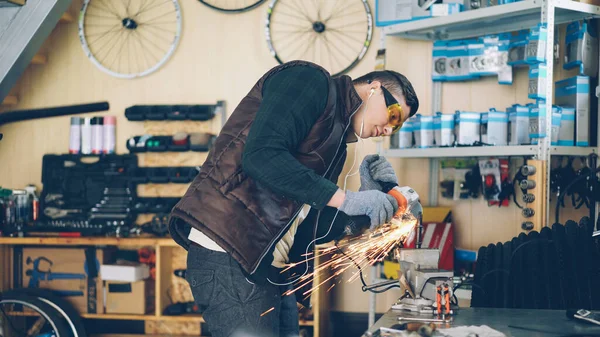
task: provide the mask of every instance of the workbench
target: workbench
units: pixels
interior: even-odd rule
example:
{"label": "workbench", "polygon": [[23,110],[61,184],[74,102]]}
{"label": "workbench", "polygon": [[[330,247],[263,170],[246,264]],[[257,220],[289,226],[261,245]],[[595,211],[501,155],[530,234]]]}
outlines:
{"label": "workbench", "polygon": [[[575,336],[600,336],[600,326],[569,319],[566,317],[565,310],[508,309],[484,308],[462,308],[453,318],[450,327],[475,325],[476,326],[486,325],[503,333],[508,337]],[[406,322],[410,320],[399,321],[397,317],[409,317],[411,313],[391,309],[364,333],[363,337],[369,336],[381,327],[389,328],[395,324]],[[423,315],[418,317],[433,317]],[[539,330],[543,332],[532,330]]]}

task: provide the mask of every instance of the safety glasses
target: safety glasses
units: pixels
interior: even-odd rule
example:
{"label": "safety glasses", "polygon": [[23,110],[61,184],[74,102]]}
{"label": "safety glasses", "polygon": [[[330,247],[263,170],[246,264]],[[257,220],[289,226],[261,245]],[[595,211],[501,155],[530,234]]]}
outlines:
{"label": "safety glasses", "polygon": [[393,96],[385,87],[381,86],[384,95],[385,103],[387,107],[388,111],[388,123],[392,128],[392,134],[396,133],[402,126],[404,119],[405,121],[404,114],[402,108],[398,102]]}

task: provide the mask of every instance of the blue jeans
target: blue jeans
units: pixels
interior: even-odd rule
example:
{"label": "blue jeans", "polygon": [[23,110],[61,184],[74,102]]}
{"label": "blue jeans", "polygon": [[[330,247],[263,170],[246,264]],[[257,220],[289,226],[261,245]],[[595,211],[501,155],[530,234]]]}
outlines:
{"label": "blue jeans", "polygon": [[[205,308],[203,316],[213,337],[290,337],[299,336],[299,321],[295,295],[281,296],[290,287],[276,286],[269,283],[262,285],[256,285],[249,282],[244,275],[240,266],[229,254],[210,250],[192,243],[188,251],[186,278],[190,286],[196,304]],[[268,313],[262,314],[272,308]]]}

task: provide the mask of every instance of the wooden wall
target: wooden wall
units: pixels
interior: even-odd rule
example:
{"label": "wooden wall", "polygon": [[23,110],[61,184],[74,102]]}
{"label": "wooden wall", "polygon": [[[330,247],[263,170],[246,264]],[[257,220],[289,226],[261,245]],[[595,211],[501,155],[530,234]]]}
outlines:
{"label": "wooden wall", "polygon": [[[48,64],[29,67],[13,91],[19,96],[19,104],[10,109],[39,108],[109,100],[110,108],[109,114],[117,116],[117,153],[126,153],[125,142],[128,137],[141,134],[150,127],[160,133],[161,125],[150,125],[140,122],[128,122],[124,116],[124,109],[135,104],[178,104],[213,103],[221,99],[226,101],[229,113],[260,76],[276,63],[269,53],[264,36],[264,22],[267,6],[263,5],[251,12],[235,15],[226,15],[213,11],[194,0],[180,0],[183,17],[183,32],[180,44],[170,61],[157,72],[147,77],[131,80],[113,78],[97,69],[83,53],[77,33],[77,23],[63,24],[56,27],[46,45]],[[69,117],[58,117],[10,124],[0,127],[4,137],[0,144],[0,186],[19,188],[30,183],[40,184],[42,156],[47,153],[66,153],[68,149]],[[493,242],[508,240],[519,232],[518,209],[513,206],[506,208],[488,207],[483,200],[449,201],[439,197],[441,205],[452,205],[456,224],[455,239],[457,247],[471,249]],[[499,86],[494,78],[464,83],[444,84],[442,109],[443,113],[452,113],[458,109],[485,111],[491,107],[504,108],[514,103],[526,103],[527,75],[526,71],[517,71],[513,86]],[[421,101],[420,114],[431,115],[431,43],[388,38],[387,67],[405,74],[412,82]],[[428,203],[429,163],[424,159],[390,159],[397,171],[401,184],[410,185],[418,191],[424,203]],[[333,291],[333,310],[365,313],[368,309],[368,295],[360,290],[359,281],[335,287]],[[349,74],[355,77],[373,69],[380,33],[375,29],[372,45],[364,60]],[[377,150],[374,141],[366,141],[359,148],[354,169],[358,168],[362,157]],[[379,296],[378,312],[385,311],[397,297],[397,293],[389,292]],[[353,162],[355,148],[351,144],[344,174],[348,172]],[[358,176],[349,178],[348,188],[355,191],[359,185]],[[74,10],[78,9],[80,1],[74,1]],[[148,166],[153,162],[142,159]],[[204,159],[198,154],[199,163]]]}

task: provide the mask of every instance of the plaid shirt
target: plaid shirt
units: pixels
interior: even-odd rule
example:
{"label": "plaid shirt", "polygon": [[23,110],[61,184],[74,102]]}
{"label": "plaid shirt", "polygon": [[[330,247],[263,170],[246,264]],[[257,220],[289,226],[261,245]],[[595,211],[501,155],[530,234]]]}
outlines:
{"label": "plaid shirt", "polygon": [[335,184],[319,175],[296,160],[293,155],[299,145],[305,138],[315,123],[324,111],[328,97],[328,81],[324,74],[318,70],[308,66],[295,66],[281,71],[268,78],[263,87],[263,100],[248,135],[243,154],[243,168],[249,176],[274,191],[289,198],[312,206],[317,209],[324,208],[338,188]]}

